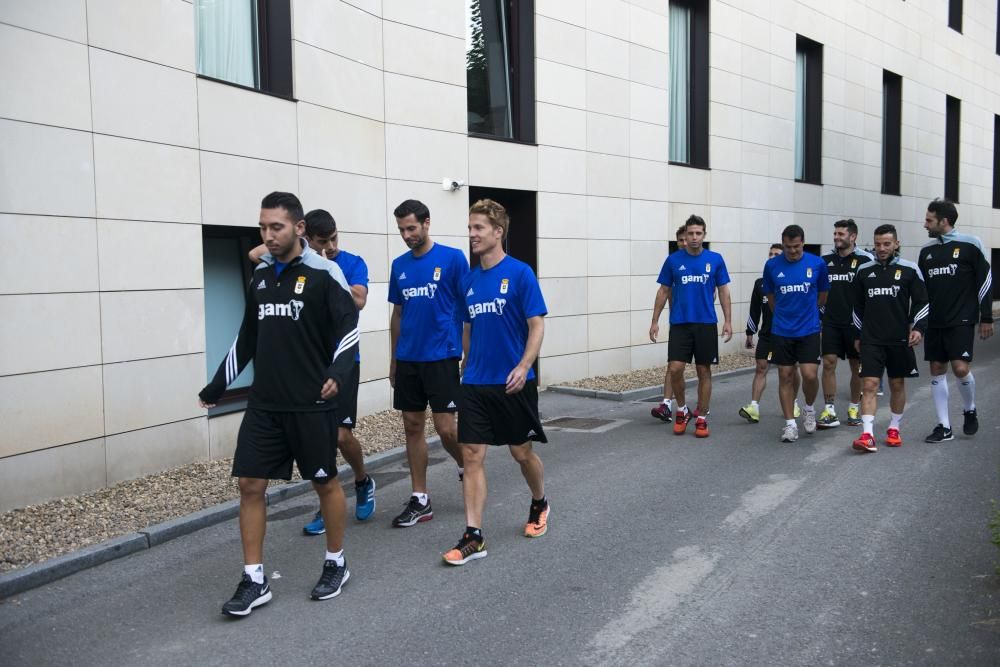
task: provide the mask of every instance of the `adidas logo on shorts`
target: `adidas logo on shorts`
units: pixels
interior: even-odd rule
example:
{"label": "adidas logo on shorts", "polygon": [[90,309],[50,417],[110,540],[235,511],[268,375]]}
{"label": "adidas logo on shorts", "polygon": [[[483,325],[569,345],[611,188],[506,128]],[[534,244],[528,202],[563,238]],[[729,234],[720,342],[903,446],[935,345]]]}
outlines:
{"label": "adidas logo on shorts", "polygon": [[328,475],[323,468],[321,468],[314,474],[314,478],[324,478],[328,477]]}
{"label": "adidas logo on shorts", "polygon": [[450,401],[446,407],[449,408],[457,408],[457,407],[454,401]]}
{"label": "adidas logo on shorts", "polygon": [[350,417],[346,417],[342,422],[344,424],[353,424],[353,423]]}

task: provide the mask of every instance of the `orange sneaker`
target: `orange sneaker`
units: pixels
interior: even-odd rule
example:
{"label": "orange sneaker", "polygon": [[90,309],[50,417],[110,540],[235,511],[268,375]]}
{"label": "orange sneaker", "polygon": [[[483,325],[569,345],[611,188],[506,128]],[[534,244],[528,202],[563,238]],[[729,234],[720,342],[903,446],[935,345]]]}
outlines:
{"label": "orange sneaker", "polygon": [[531,538],[541,537],[547,533],[547,522],[550,512],[550,506],[547,502],[544,509],[539,509],[532,505],[529,512],[529,519],[524,528],[524,536]]}
{"label": "orange sneaker", "polygon": [[900,434],[899,430],[896,428],[888,428],[886,436],[886,445],[892,447],[900,447],[903,443]]}
{"label": "orange sneaker", "polygon": [[710,434],[706,418],[699,416],[695,422],[695,436],[699,438],[707,438]]}
{"label": "orange sneaker", "polygon": [[691,413],[689,409],[683,412],[678,411],[675,415],[674,418],[673,430],[675,435],[682,435],[685,433],[688,423],[691,419]]}
{"label": "orange sneaker", "polygon": [[466,532],[455,547],[443,554],[443,560],[450,565],[458,566],[463,565],[469,561],[486,557],[487,553],[485,542],[484,540],[476,540]]}
{"label": "orange sneaker", "polygon": [[858,438],[854,440],[852,445],[853,449],[862,452],[876,452],[877,449],[873,435],[869,433],[862,433]]}

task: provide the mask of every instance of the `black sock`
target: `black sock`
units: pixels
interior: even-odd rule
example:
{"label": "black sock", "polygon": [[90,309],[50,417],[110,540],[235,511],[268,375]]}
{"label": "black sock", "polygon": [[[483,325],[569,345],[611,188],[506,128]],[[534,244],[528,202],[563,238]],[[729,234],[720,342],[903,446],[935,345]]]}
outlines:
{"label": "black sock", "polygon": [[467,526],[465,532],[469,536],[477,541],[482,542],[483,538],[482,532],[480,528],[473,527],[471,526]]}
{"label": "black sock", "polygon": [[544,509],[548,505],[547,501],[547,497],[543,495],[542,499],[535,500],[537,499],[532,498],[532,507],[540,509]]}
{"label": "black sock", "polygon": [[366,475],[366,476],[363,480],[359,481],[355,481],[355,486],[357,487],[361,487],[367,484],[370,478],[370,476]]}

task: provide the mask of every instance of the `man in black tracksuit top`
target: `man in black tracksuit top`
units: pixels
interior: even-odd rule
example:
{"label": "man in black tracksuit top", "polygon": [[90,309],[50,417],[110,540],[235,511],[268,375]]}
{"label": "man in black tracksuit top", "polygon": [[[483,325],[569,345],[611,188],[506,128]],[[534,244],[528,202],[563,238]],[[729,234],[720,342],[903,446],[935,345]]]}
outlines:
{"label": "man in black tracksuit top", "polygon": [[345,499],[340,485],[332,481],[336,474],[337,419],[334,412],[338,390],[349,382],[359,339],[358,312],[340,267],[298,242],[305,228],[301,204],[293,194],[274,192],[263,199],[260,218],[261,234],[270,254],[265,255],[253,274],[247,291],[245,315],[235,342],[210,383],[199,394],[202,406],[212,407],[250,361],[254,361],[254,378],[240,430],[233,465],[233,475],[240,479],[240,525],[245,564],[243,578],[233,598],[223,606],[223,613],[243,617],[272,598],[262,561],[266,516],[265,493],[269,479],[290,479],[293,458],[303,478],[313,480],[327,528],[327,550],[322,576],[311,594],[315,600],[335,597],[349,577],[342,549],[345,519]]}
{"label": "man in black tracksuit top", "polygon": [[984,340],[993,334],[991,269],[980,241],[977,237],[954,232],[958,214],[954,203],[936,199],[929,204],[924,226],[932,240],[919,250],[918,263],[926,279],[931,306],[930,321],[924,349],[930,368],[932,391],[939,423],[925,441],[939,442],[953,439],[948,410],[947,370],[949,361],[963,400],[963,430],[966,435],[974,435],[978,429],[978,418],[975,405],[975,380],[970,368],[977,325],[979,337]]}
{"label": "man in black tracksuit top", "polygon": [[891,421],[887,430],[886,445],[893,447],[901,446],[900,422],[906,403],[904,378],[919,376],[913,346],[919,344],[927,327],[928,311],[927,291],[920,269],[912,262],[897,257],[899,243],[894,225],[885,224],[876,228],[874,236],[876,259],[859,267],[854,282],[853,321],[859,335],[855,344],[861,359],[860,373],[864,385],[861,405],[863,432],[853,443],[853,449],[864,452],[876,452],[873,432],[877,387],[884,372],[889,377]]}

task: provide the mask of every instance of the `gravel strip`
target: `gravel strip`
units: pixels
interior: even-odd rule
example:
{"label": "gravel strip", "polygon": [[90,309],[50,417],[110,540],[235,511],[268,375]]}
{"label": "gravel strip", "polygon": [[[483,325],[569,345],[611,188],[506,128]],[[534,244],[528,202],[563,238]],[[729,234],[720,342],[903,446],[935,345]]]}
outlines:
{"label": "gravel strip", "polygon": [[[587,378],[567,383],[561,383],[565,386],[613,392],[622,392],[657,385],[662,385],[664,380],[665,367],[636,370],[627,373]],[[754,365],[754,357],[752,352],[721,356],[719,365],[713,365],[713,372],[715,373],[749,367]],[[689,364],[685,370],[685,377],[689,379],[696,377],[696,371],[693,364]]]}
{"label": "gravel strip", "polygon": [[[231,475],[232,458],[197,462],[167,471],[120,483],[114,486],[72,497],[64,498],[9,511],[0,515],[0,572],[21,568],[200,510],[239,497],[236,481]],[[355,432],[367,456],[402,445],[405,441],[400,413],[393,409],[360,418]],[[429,437],[435,435],[429,412],[425,432]],[[278,479],[271,486],[289,483]],[[292,481],[300,479],[296,470]],[[338,455],[338,465],[344,461]]]}

